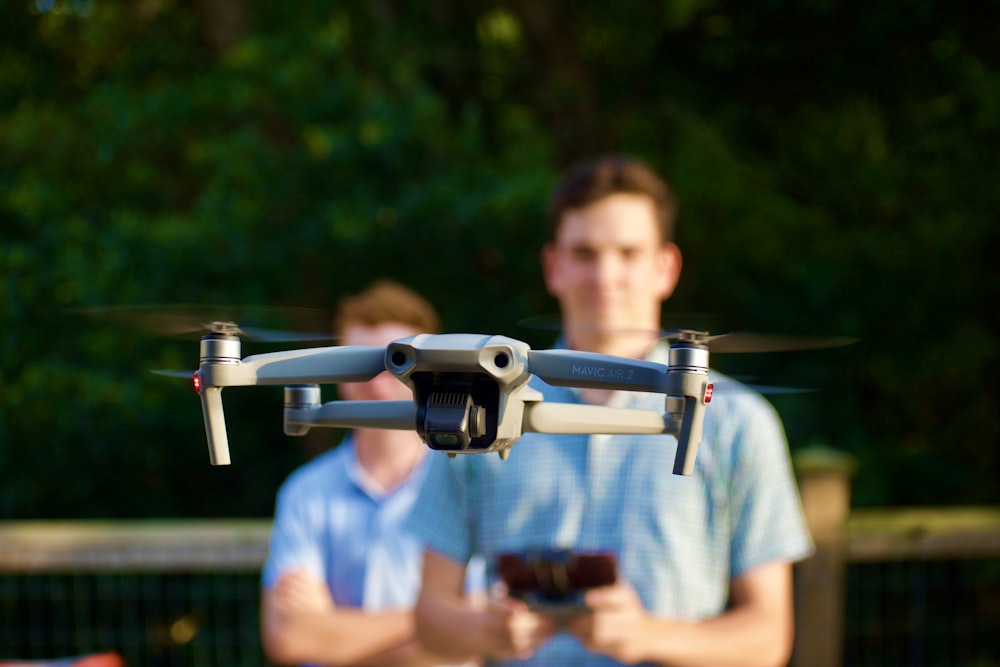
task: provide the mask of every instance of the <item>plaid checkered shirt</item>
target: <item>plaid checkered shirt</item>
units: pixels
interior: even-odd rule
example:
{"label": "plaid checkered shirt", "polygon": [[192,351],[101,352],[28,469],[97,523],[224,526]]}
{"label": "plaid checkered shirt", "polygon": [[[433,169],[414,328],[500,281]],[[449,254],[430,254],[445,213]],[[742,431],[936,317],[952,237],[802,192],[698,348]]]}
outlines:
{"label": "plaid checkered shirt", "polygon": [[[725,610],[730,579],[772,560],[797,561],[812,553],[781,422],[772,406],[758,394],[713,371],[714,396],[706,411],[703,438],[693,476],[685,477],[671,474],[677,443],[673,435],[565,435],[525,434],[514,446],[506,462],[493,455],[463,455],[451,460],[441,453],[434,456],[408,527],[439,554],[464,564],[475,553],[489,558],[499,552],[548,547],[615,551],[621,576],[635,587],[648,611],[663,617],[692,620],[710,618]],[[586,652],[572,636],[557,635],[528,660],[505,663],[523,665],[614,665],[613,660]],[[608,405],[664,411],[663,395],[620,391],[614,393]],[[549,402],[580,403],[579,392],[573,388],[552,387],[533,377],[532,382]],[[667,346],[661,343],[646,359],[667,364]]]}

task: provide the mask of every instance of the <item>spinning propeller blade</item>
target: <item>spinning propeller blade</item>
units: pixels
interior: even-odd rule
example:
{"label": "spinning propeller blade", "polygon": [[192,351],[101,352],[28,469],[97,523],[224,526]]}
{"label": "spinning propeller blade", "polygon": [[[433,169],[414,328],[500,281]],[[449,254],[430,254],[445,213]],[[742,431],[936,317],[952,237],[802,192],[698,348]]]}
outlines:
{"label": "spinning propeller blade", "polygon": [[827,349],[849,345],[858,342],[857,338],[843,337],[800,336],[767,334],[750,332],[738,332],[710,335],[705,332],[693,332],[685,330],[666,331],[664,337],[670,340],[689,340],[697,344],[706,345],[711,353],[754,353],[787,352]]}
{"label": "spinning propeller blade", "polygon": [[743,390],[749,390],[759,394],[772,395],[789,395],[811,393],[821,391],[817,388],[778,386],[759,384],[751,384],[733,381],[718,380],[713,382],[717,391],[725,391],[731,388],[738,391]]}
{"label": "spinning propeller blade", "polygon": [[182,379],[191,380],[197,370],[188,371],[178,370],[171,370],[153,369],[150,373],[161,376]]}
{"label": "spinning propeller blade", "polygon": [[[685,341],[707,347],[711,353],[758,353],[803,351],[825,349],[849,345],[860,340],[852,337],[822,336],[804,336],[743,332],[712,334],[706,330],[687,327],[660,330],[624,329],[613,331],[614,335],[642,337],[651,339],[662,338],[672,341]],[[522,319],[519,324],[527,328],[555,331],[565,331],[559,316],[544,315]],[[701,326],[718,318],[709,314],[690,313],[686,314],[672,314],[670,320],[678,322],[695,322]],[[584,334],[600,332],[597,327],[589,328],[575,327],[574,331]]]}
{"label": "spinning propeller blade", "polygon": [[[197,337],[207,333],[225,333],[263,342],[331,341],[332,335],[318,332],[328,327],[329,318],[319,309],[252,306],[199,305],[126,305],[75,309],[73,312],[99,320],[106,320],[159,336],[176,337]],[[315,331],[301,331],[304,326]]]}
{"label": "spinning propeller blade", "polygon": [[[668,319],[673,322],[685,322],[686,328],[673,328],[668,330],[656,329],[617,329],[612,332],[616,335],[642,337],[652,339],[664,338],[669,332],[693,329],[712,329],[717,328],[717,317],[707,313],[691,313],[672,313]],[[560,315],[549,314],[529,317],[519,320],[518,325],[524,328],[530,329],[565,333],[567,328]],[[574,332],[582,334],[596,334],[605,330],[597,326],[586,326],[578,325],[573,327]]]}

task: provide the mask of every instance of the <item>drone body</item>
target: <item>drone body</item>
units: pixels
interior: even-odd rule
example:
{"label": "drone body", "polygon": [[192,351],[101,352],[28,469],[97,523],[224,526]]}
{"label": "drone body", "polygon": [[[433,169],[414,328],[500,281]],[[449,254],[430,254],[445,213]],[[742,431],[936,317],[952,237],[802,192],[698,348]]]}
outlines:
{"label": "drone body", "polygon": [[[691,475],[701,438],[705,407],[711,399],[712,387],[708,380],[708,347],[701,332],[687,332],[672,343],[668,365],[572,350],[532,350],[526,343],[509,337],[468,334],[423,334],[394,341],[385,347],[341,346],[302,349],[240,357],[240,340],[232,323],[215,323],[201,342],[200,366],[193,379],[201,398],[211,461],[215,465],[230,464],[221,389],[234,386],[285,385],[285,433],[301,436],[314,427],[414,429],[428,446],[451,455],[496,452],[504,459],[523,432],[676,434],[678,443],[673,473]],[[664,412],[591,405],[544,403],[541,394],[528,385],[532,375],[552,385],[661,393],[665,395]],[[413,401],[320,401],[319,384],[367,381],[385,370],[395,376],[413,391]]]}

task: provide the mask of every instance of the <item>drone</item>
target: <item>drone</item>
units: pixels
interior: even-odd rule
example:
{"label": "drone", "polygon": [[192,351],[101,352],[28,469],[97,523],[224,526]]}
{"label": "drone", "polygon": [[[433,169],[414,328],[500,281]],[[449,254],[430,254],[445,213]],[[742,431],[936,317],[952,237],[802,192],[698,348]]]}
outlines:
{"label": "drone", "polygon": [[[240,328],[234,322],[212,322],[200,343],[199,369],[193,373],[193,385],[201,399],[211,464],[227,465],[231,462],[221,392],[227,386],[284,385],[284,433],[301,437],[314,427],[414,429],[429,448],[453,455],[495,452],[504,460],[522,434],[530,432],[557,434],[674,434],[679,441],[673,473],[691,475],[700,439],[705,408],[712,399],[713,387],[708,378],[707,332],[679,332],[670,347],[668,364],[562,349],[534,350],[525,342],[502,335],[456,334],[420,334],[396,340],[384,347],[352,345],[304,348],[241,357]],[[664,413],[641,409],[544,402],[541,393],[528,385],[533,375],[553,386],[653,392],[666,395]],[[322,403],[319,385],[368,381],[386,370],[412,389],[414,400],[344,400]]]}
{"label": "drone", "polygon": [[[769,352],[831,348],[856,342],[856,338],[785,336],[741,332],[716,334],[694,329],[673,329],[654,333],[669,342],[667,364],[570,349],[532,349],[527,343],[507,336],[463,333],[420,334],[395,340],[384,346],[344,345],[299,348],[242,357],[242,339],[276,342],[329,340],[330,336],[241,326],[227,306],[126,306],[84,309],[78,312],[116,320],[164,336],[200,335],[199,367],[194,371],[153,371],[158,374],[189,378],[200,398],[211,465],[229,465],[231,461],[222,394],[224,388],[269,385],[284,386],[284,434],[302,437],[317,427],[415,430],[427,447],[450,455],[496,452],[504,461],[522,434],[670,434],[678,439],[672,473],[691,476],[702,437],[704,417],[715,390],[709,375],[709,352]],[[547,401],[530,383],[532,376],[554,386],[588,389],[637,391],[664,395],[663,411]],[[320,385],[368,381],[387,371],[411,389],[413,400],[321,400]],[[235,311],[255,319],[282,314],[297,320],[316,318],[319,311],[305,309],[236,307]],[[760,391],[779,393],[809,390],[756,387]]]}
{"label": "drone", "polygon": [[[396,340],[383,347],[353,345],[301,348],[241,357],[241,328],[234,321],[207,322],[201,339],[199,365],[191,380],[200,397],[211,465],[227,465],[231,462],[222,397],[223,388],[265,385],[284,385],[284,433],[290,436],[303,436],[315,427],[364,428],[415,430],[428,447],[452,456],[496,452],[503,461],[524,433],[573,434],[673,434],[678,442],[672,473],[691,476],[702,437],[704,416],[715,390],[709,378],[710,346],[725,351],[767,351],[794,347],[797,340],[784,337],[742,339],[751,349],[725,349],[728,335],[682,329],[663,333],[670,342],[668,364],[567,349],[534,350],[526,343],[508,336],[453,333],[416,335]],[[649,392],[664,395],[664,411],[544,401],[541,393],[529,385],[532,375],[553,386]],[[321,401],[320,385],[368,381],[383,372],[389,372],[410,388],[414,400],[355,400]],[[824,347],[844,343],[827,340],[810,347]]]}

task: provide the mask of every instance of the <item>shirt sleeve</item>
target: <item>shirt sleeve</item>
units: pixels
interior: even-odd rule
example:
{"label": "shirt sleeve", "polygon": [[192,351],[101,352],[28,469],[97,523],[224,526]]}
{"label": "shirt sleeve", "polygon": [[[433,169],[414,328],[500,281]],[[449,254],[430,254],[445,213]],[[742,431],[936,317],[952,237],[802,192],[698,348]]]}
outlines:
{"label": "shirt sleeve", "polygon": [[777,560],[795,562],[811,555],[813,546],[804,517],[783,428],[776,412],[764,399],[756,396],[752,406],[737,432],[737,440],[732,450],[731,505],[732,535],[730,572],[733,578],[762,564]]}
{"label": "shirt sleeve", "polygon": [[408,527],[429,549],[457,562],[466,563],[472,555],[474,534],[467,487],[467,458],[480,455],[460,455],[450,460],[444,452],[430,452],[432,460],[418,499],[408,517]]}
{"label": "shirt sleeve", "polygon": [[276,500],[275,514],[270,536],[268,556],[262,571],[262,587],[271,588],[282,573],[291,569],[302,569],[312,574],[318,579],[324,579],[323,559],[319,542],[322,529],[311,519],[312,509],[307,498],[300,498],[296,488],[287,484],[279,490]]}

